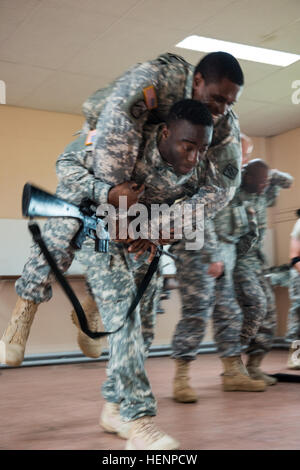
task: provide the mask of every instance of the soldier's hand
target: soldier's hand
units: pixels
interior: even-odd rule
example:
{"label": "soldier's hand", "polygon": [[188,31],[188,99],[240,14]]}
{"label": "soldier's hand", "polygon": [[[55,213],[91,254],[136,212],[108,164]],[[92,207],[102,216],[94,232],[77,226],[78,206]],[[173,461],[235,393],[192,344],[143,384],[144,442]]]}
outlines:
{"label": "soldier's hand", "polygon": [[145,188],[144,185],[139,185],[133,181],[128,181],[130,182],[125,182],[115,186],[111,188],[108,194],[108,203],[113,205],[115,207],[119,207],[119,196],[123,196],[127,197],[127,206],[128,208],[132,205],[136,203],[143,193]]}
{"label": "soldier's hand", "polygon": [[137,239],[139,240],[134,240],[130,245],[128,249],[129,253],[136,253],[134,260],[135,259],[136,260],[141,256],[147,251],[150,250],[150,254],[148,259],[148,263],[151,263],[156,253],[157,247],[152,243],[148,240],[142,239]]}
{"label": "soldier's hand", "polygon": [[211,263],[208,270],[208,274],[213,277],[215,278],[219,278],[223,273],[224,269],[224,265],[223,262],[214,262],[216,263]]}

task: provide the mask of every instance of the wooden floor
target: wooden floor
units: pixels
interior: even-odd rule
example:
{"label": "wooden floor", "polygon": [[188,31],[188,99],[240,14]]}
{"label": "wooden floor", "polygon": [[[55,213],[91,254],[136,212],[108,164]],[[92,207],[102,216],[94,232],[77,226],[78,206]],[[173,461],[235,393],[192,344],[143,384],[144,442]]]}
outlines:
{"label": "wooden floor", "polygon": [[[300,449],[300,383],[281,383],[269,388],[266,392],[255,393],[237,392],[222,392],[220,385],[221,364],[217,356],[213,355],[200,355],[193,364],[193,384],[199,392],[199,402],[195,404],[177,404],[172,399],[172,382],[174,367],[172,360],[166,357],[149,359],[147,363],[147,369],[158,404],[157,424],[181,442],[181,449]],[[104,433],[98,425],[98,419],[103,400],[100,394],[100,385],[105,377],[105,362],[12,369],[1,369],[0,375],[0,449],[49,450],[59,449],[106,450],[123,449],[125,441],[112,435]],[[271,373],[280,372],[288,372],[285,368],[287,351],[274,350],[265,360],[263,368]]]}

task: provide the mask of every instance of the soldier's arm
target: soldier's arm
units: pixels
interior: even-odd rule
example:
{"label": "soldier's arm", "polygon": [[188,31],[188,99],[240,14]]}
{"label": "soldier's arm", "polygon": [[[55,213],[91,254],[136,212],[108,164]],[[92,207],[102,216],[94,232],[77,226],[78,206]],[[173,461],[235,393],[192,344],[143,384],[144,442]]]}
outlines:
{"label": "soldier's arm", "polygon": [[220,261],[218,254],[218,241],[215,230],[214,225],[214,220],[210,219],[205,220],[204,229],[204,245],[202,251],[203,261],[208,264],[214,263]]}
{"label": "soldier's arm", "polygon": [[112,187],[94,176],[93,171],[93,152],[85,145],[87,134],[83,134],[66,147],[65,151],[60,155],[56,163],[56,171],[59,182],[56,193],[62,198],[67,199],[76,204],[80,204],[83,198],[87,198],[93,201],[97,206],[100,201],[106,200],[111,204],[118,208],[119,196],[126,196],[128,207],[137,202],[144,189],[143,185],[139,186],[132,181],[128,181]]}
{"label": "soldier's arm", "polygon": [[234,113],[230,112],[217,123],[214,129],[213,139],[212,144],[207,153],[207,158],[214,168],[214,172],[208,171],[207,176],[212,183],[218,187],[225,189],[229,194],[230,200],[233,198],[236,190],[240,185],[241,181],[241,162],[242,158],[240,138],[240,131],[238,119]]}
{"label": "soldier's arm", "polygon": [[78,205],[84,198],[88,198],[97,203],[102,200],[107,200],[107,196],[111,186],[100,180],[95,177],[92,172],[92,164],[93,162],[92,151],[87,150],[85,143],[87,135],[83,134],[67,146],[62,154],[58,158],[56,165],[56,172],[59,182],[57,190],[57,194],[61,197],[65,198]]}
{"label": "soldier's arm", "polygon": [[250,251],[253,247],[257,245],[259,238],[260,234],[256,215],[255,211],[250,205],[246,208],[248,223],[248,231],[240,237],[236,245],[237,252],[237,256],[243,256]]}
{"label": "soldier's arm", "polygon": [[218,278],[222,274],[224,269],[224,265],[221,259],[218,247],[219,246],[218,241],[214,227],[214,220],[210,219],[205,221],[204,234],[204,245],[201,251],[201,258],[203,262],[210,265],[207,273],[213,277]]}
{"label": "soldier's arm", "polygon": [[275,169],[269,170],[269,185],[265,193],[266,198],[267,202],[267,206],[270,207],[274,205],[281,189],[287,189],[291,186],[293,182],[293,178],[290,174],[279,171]]}

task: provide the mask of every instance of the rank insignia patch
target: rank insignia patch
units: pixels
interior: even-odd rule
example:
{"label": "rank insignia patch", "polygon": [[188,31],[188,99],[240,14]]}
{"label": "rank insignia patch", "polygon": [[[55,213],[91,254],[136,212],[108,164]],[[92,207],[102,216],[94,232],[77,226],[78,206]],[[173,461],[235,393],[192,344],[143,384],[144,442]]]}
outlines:
{"label": "rank insignia patch", "polygon": [[232,180],[234,180],[238,173],[238,169],[233,165],[230,162],[225,168],[223,171],[223,174]]}
{"label": "rank insignia patch", "polygon": [[153,85],[143,89],[143,92],[146,105],[149,111],[150,110],[157,108],[158,105],[156,93],[155,89]]}

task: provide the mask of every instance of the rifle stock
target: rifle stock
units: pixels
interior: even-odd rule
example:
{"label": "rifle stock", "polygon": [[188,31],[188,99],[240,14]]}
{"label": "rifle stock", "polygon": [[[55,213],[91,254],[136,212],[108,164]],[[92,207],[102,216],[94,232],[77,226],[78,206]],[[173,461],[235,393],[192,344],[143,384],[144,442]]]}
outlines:
{"label": "rifle stock", "polygon": [[81,227],[75,236],[71,243],[76,249],[81,248],[81,246],[87,236],[95,240],[95,250],[101,252],[108,252],[109,233],[106,230],[102,231],[104,235],[103,239],[99,239],[96,234],[97,224],[103,224],[102,220],[94,215],[86,215],[82,212],[81,208],[26,182],[23,190],[22,201],[22,214],[26,217],[66,217],[79,219],[81,223]]}
{"label": "rifle stock", "polygon": [[60,198],[30,184],[31,183],[26,183],[23,190],[22,201],[22,215],[28,217],[71,217],[83,220],[84,216],[78,207]]}

